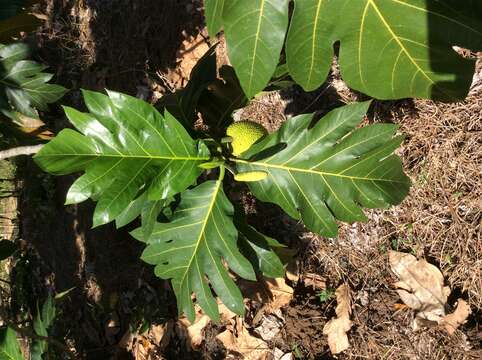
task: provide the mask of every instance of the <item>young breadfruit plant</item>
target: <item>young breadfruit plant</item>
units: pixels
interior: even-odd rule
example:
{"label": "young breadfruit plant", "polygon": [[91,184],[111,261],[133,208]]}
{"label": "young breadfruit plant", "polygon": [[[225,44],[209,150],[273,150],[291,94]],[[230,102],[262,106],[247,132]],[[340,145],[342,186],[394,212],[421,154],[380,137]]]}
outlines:
{"label": "young breadfruit plant", "polygon": [[233,179],[245,183],[259,200],[277,204],[293,218],[302,220],[311,231],[329,237],[337,236],[337,220],[352,222],[366,219],[361,207],[383,208],[400,202],[407,194],[410,182],[403,172],[400,160],[393,152],[404,139],[396,135],[397,127],[388,123],[358,127],[369,106],[369,102],[352,104],[334,110],[317,122],[312,113],[289,118],[279,130],[268,135],[260,125],[250,122],[240,122],[230,125],[224,137],[210,138],[190,129],[193,136],[167,109],[161,112],[146,102],[120,93],[108,91],[106,95],[96,92],[82,91],[88,113],[65,107],[65,113],[75,129],[64,129],[34,157],[41,169],[54,174],[83,173],[72,185],[66,196],[66,204],[80,203],[90,198],[97,202],[93,216],[93,227],[115,221],[119,228],[141,216],[141,225],[131,233],[146,246],[141,259],[154,266],[155,275],[163,279],[170,279],[178,302],[178,310],[194,321],[196,302],[214,321],[219,319],[216,295],[230,309],[241,316],[244,312],[243,298],[233,275],[253,281],[260,275],[277,278],[283,275],[283,265],[273,249],[282,245],[249,226],[239,206],[234,206],[225,190],[224,183]]}

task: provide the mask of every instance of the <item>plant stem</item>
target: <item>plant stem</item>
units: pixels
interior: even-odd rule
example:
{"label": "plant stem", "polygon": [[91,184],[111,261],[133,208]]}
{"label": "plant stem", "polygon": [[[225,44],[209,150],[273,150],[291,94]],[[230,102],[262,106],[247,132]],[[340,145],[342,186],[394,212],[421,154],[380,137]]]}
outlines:
{"label": "plant stem", "polygon": [[43,143],[39,145],[27,146],[23,146],[0,151],[0,160],[2,160],[21,155],[31,155],[37,153],[43,147]]}

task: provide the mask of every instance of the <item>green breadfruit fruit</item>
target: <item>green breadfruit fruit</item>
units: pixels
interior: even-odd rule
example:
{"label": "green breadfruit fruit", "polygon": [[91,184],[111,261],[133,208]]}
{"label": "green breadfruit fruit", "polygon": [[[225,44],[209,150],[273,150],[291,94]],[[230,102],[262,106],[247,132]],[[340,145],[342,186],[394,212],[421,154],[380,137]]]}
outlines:
{"label": "green breadfruit fruit", "polygon": [[246,120],[233,123],[227,129],[226,134],[233,139],[231,144],[232,146],[232,155],[237,156],[248,150],[253,144],[262,138],[267,135],[267,130],[261,125],[257,123],[250,121]]}
{"label": "green breadfruit fruit", "polygon": [[249,172],[239,173],[233,176],[236,181],[245,182],[252,182],[264,180],[268,175],[267,172],[261,171],[252,171],[254,172]]}

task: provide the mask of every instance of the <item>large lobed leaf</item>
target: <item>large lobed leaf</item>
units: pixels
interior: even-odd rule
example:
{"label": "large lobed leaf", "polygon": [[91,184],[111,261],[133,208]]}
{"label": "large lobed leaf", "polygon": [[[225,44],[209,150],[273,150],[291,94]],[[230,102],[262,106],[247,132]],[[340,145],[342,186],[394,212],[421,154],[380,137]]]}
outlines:
{"label": "large lobed leaf", "polygon": [[265,180],[249,183],[250,188],[256,197],[261,200],[277,204],[293,218],[302,220],[307,227],[313,231],[332,238],[337,235],[336,219],[349,222],[366,220],[360,205],[372,209],[400,203],[408,192],[410,181],[403,172],[400,160],[393,152],[402,142],[403,137],[393,137],[398,126],[390,124],[376,124],[354,130],[368,109],[369,102],[346,105],[331,112],[310,128],[313,117],[311,114],[298,116],[287,121],[277,132],[270,135],[242,155],[243,159],[234,159],[240,172],[263,171],[269,174]]}
{"label": "large lobed leaf", "polygon": [[[418,97],[449,101],[463,99],[467,94],[474,71],[475,61],[460,57],[451,47],[456,45],[476,51],[482,49],[482,4],[476,1],[437,0],[294,0],[294,10],[286,39],[286,56],[290,74],[306,91],[314,90],[324,82],[329,71],[333,53],[333,43],[340,41],[339,61],[342,77],[350,87],[380,99],[392,99],[408,97]],[[230,59],[246,93],[249,97],[264,89],[273,73],[278,60],[287,28],[288,1],[255,0],[247,2],[238,0],[224,5],[223,19]],[[211,22],[215,21],[218,28],[219,17],[208,17],[208,26],[214,27]]]}
{"label": "large lobed leaf", "polygon": [[241,315],[244,313],[243,297],[223,265],[222,258],[226,261],[228,267],[241,277],[252,280],[256,279],[255,273],[251,264],[239,251],[237,247],[237,240],[238,234],[232,220],[234,210],[222,188],[222,176],[216,181],[207,181],[191,190],[187,190],[181,194],[181,202],[168,223],[157,223],[154,227],[152,234],[146,237],[142,228],[135,230],[131,235],[148,244],[142,256],[143,260],[155,266],[155,275],[165,279],[171,279],[177,297],[179,311],[185,313],[191,321],[194,320],[195,314],[191,293],[195,293],[197,302],[209,317],[214,320],[219,319],[218,306],[209,286],[207,279],[214,290],[228,308]]}
{"label": "large lobed leaf", "polygon": [[43,72],[47,67],[34,61],[28,60],[30,53],[29,47],[21,42],[8,45],[4,45],[0,44],[0,109],[6,116],[13,116],[13,110],[30,117],[37,118],[38,114],[37,109],[42,110],[47,110],[47,105],[56,101],[62,97],[65,93],[66,89],[59,85],[47,83],[52,79],[53,74]]}
{"label": "large lobed leaf", "polygon": [[115,92],[108,92],[108,96],[90,91],[83,91],[85,102],[90,113],[83,113],[66,106],[65,111],[69,119],[79,132],[69,129],[62,130],[57,137],[43,147],[35,157],[36,162],[46,171],[59,175],[82,171],[86,173],[76,180],[67,194],[67,204],[78,203],[90,198],[97,201],[93,220],[94,226],[105,224],[120,216],[135,198],[146,191],[148,200],[158,200],[165,199],[184,190],[194,182],[201,172],[197,165],[209,159],[209,152],[204,143],[192,139],[181,124],[166,111],[163,117],[152,105],[138,99]]}
{"label": "large lobed leaf", "polygon": [[277,67],[288,23],[288,0],[232,0],[225,2],[223,13],[224,28],[228,49],[229,58],[235,69],[241,84],[248,98],[253,97],[266,86]]}

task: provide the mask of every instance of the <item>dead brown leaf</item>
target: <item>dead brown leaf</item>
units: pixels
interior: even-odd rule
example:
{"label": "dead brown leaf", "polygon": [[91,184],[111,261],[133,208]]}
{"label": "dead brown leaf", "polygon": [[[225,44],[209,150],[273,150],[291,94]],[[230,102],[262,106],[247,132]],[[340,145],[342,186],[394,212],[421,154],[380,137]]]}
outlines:
{"label": "dead brown leaf", "polygon": [[[394,285],[398,288],[397,292],[404,303],[411,308],[418,311],[416,317],[431,321],[439,322],[445,314],[444,306],[450,293],[450,288],[444,286],[444,279],[442,274],[438,268],[423,259],[417,260],[414,255],[393,251],[389,251],[389,262],[392,270],[401,280]],[[418,328],[417,321],[414,321],[414,328]]]}
{"label": "dead brown leaf", "polygon": [[251,335],[244,325],[242,319],[238,318],[234,329],[229,328],[217,336],[216,338],[221,341],[226,349],[231,352],[242,355],[244,360],[266,360],[270,354],[270,351],[267,345],[263,340]]}
{"label": "dead brown leaf", "polygon": [[458,299],[457,307],[454,312],[450,314],[445,316],[442,320],[440,324],[445,328],[449,335],[453,335],[457,328],[464,323],[467,319],[471,312],[470,307],[463,299]]}
{"label": "dead brown leaf", "polygon": [[260,303],[263,304],[264,313],[271,313],[289,304],[293,297],[294,289],[287,284],[284,278],[271,279],[265,278],[261,281],[255,282],[246,282],[240,281],[239,284],[245,298],[251,299]]}
{"label": "dead brown leaf", "polygon": [[349,348],[350,344],[348,338],[347,333],[352,326],[352,321],[350,320],[351,310],[351,298],[349,286],[346,283],[337,288],[335,293],[337,301],[336,313],[337,317],[332,319],[323,327],[323,334],[328,336],[328,342],[330,349],[333,354],[337,354]]}
{"label": "dead brown leaf", "polygon": [[164,350],[168,346],[172,336],[174,329],[174,320],[169,320],[166,324],[153,325],[149,330],[149,335],[153,338],[155,343],[159,349]]}

